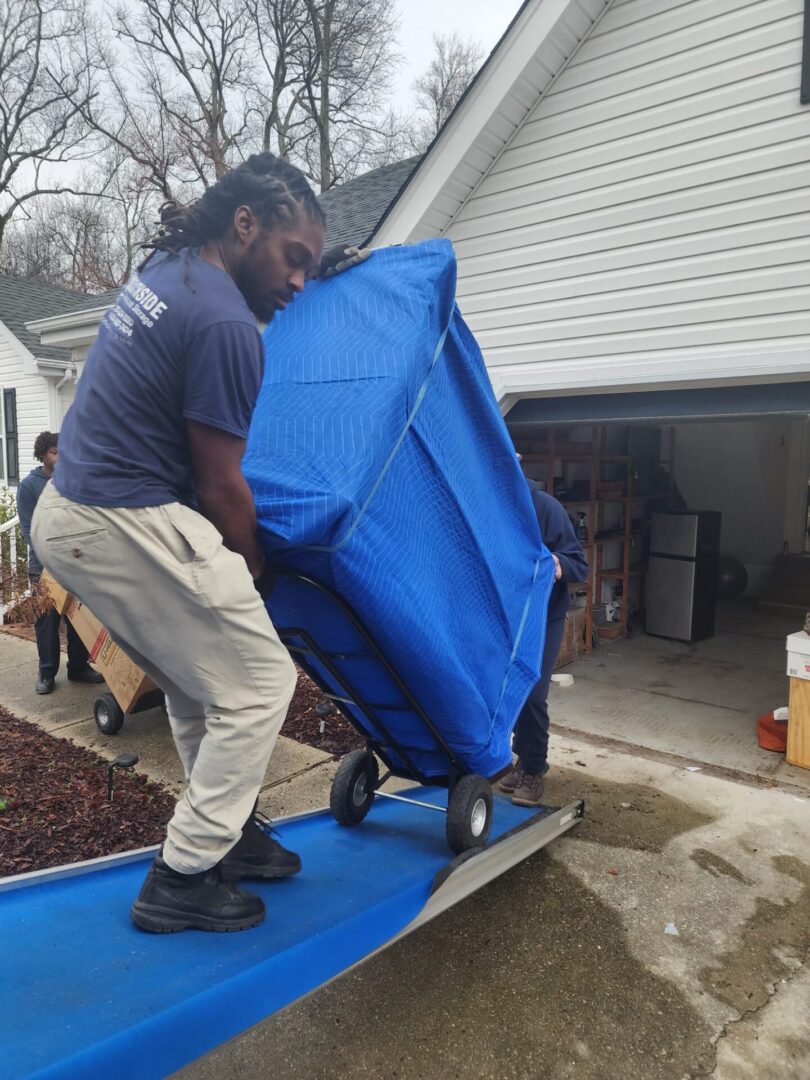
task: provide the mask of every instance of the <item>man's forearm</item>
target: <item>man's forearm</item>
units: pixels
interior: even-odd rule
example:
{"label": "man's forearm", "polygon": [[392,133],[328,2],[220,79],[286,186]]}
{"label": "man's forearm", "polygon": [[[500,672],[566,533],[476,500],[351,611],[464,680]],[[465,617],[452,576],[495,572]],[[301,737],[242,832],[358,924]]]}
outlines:
{"label": "man's forearm", "polygon": [[241,477],[231,482],[197,488],[197,499],[200,510],[207,519],[211,521],[221,534],[225,545],[231,550],[243,556],[253,577],[257,578],[262,572],[264,558],[258,536],[254,500],[247,484]]}

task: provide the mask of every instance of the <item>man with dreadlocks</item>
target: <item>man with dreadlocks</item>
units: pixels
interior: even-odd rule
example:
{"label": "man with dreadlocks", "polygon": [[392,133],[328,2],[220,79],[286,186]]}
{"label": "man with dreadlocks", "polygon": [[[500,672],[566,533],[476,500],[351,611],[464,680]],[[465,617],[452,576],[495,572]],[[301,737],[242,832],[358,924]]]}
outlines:
{"label": "man with dreadlocks", "polygon": [[267,586],[252,497],[239,469],[263,371],[263,348],[257,325],[290,303],[309,278],[347,268],[368,253],[335,248],[322,260],[325,216],[300,170],[268,153],[256,155],[225,175],[191,206],[163,208],[163,226],[151,252],[103,320],[62,429],[55,476],[40,498],[33,524],[34,545],[45,567],[96,614],[122,649],[164,690],[173,736],[189,783],[131,913],[135,924],[148,931],[168,932],[190,928],[218,931],[246,929],[264,920],[263,900],[235,886],[240,878],[274,879],[298,872],[301,861],[266,833],[256,816],[257,793],[295,686],[295,668],[269,619],[262,598]]}

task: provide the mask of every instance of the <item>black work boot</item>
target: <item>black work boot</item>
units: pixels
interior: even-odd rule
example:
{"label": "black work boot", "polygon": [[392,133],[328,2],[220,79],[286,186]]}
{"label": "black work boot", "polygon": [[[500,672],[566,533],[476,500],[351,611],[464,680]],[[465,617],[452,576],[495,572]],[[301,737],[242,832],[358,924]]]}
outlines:
{"label": "black work boot", "polygon": [[193,874],[179,873],[167,865],[159,853],[150,869],[139,894],[131,910],[131,919],[141,929],[156,933],[167,933],[190,929],[220,932],[244,930],[259,925],[265,918],[264,902],[258,897],[241,891],[223,878],[220,864],[204,872]]}
{"label": "black work boot", "polygon": [[287,850],[269,835],[260,816],[255,809],[243,828],[241,837],[224,858],[222,864],[224,876],[232,880],[247,878],[266,880],[286,877],[298,873],[301,868],[301,861],[298,855]]}
{"label": "black work boot", "polygon": [[35,688],[37,694],[44,695],[52,693],[55,688],[55,676],[39,674]]}

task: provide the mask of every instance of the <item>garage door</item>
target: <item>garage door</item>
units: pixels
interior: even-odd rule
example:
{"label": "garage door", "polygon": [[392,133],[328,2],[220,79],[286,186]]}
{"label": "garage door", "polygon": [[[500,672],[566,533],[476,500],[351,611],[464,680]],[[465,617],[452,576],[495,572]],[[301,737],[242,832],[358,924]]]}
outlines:
{"label": "garage door", "polygon": [[777,415],[810,415],[810,381],[790,383],[777,383],[696,389],[529,398],[518,401],[505,417],[510,428],[536,424],[621,421],[625,422],[709,418],[726,418]]}

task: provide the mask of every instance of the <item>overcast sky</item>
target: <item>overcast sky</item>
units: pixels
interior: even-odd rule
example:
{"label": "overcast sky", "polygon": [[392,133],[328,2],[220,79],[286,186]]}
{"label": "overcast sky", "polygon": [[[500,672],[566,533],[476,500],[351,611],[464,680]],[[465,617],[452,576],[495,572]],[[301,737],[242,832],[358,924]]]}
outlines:
{"label": "overcast sky", "polygon": [[427,67],[433,52],[432,37],[434,33],[447,34],[455,30],[464,37],[477,39],[482,43],[486,57],[494,46],[521,5],[519,0],[409,0],[398,0],[401,17],[399,39],[404,61],[394,84],[397,107],[402,108],[412,101],[411,83]]}

